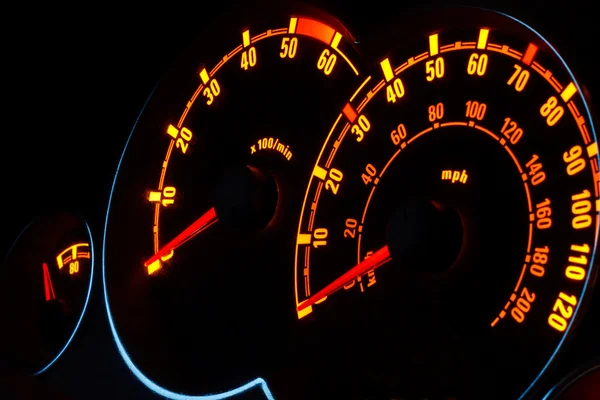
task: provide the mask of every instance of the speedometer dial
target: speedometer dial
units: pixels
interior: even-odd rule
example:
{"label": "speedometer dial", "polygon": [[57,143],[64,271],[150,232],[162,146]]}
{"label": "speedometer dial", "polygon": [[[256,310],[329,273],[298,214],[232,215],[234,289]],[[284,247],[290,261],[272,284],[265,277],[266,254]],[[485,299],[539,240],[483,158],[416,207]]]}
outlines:
{"label": "speedometer dial", "polygon": [[349,391],[338,398],[349,398],[351,392],[396,397],[518,398],[527,394],[560,349],[588,293],[596,244],[598,205],[598,145],[581,86],[558,54],[538,33],[507,15],[464,8],[417,16],[418,24],[395,25],[395,49],[381,56],[377,68],[357,89],[338,114],[312,171],[298,228],[295,270],[297,315],[303,328],[306,350],[334,361],[331,387]]}

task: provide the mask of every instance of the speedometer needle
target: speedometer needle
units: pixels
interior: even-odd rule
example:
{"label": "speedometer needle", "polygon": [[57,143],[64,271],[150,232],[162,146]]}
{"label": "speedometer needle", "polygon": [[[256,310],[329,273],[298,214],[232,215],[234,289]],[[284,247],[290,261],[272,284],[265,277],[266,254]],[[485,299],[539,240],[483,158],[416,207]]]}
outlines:
{"label": "speedometer needle", "polygon": [[296,310],[299,312],[320,301],[334,292],[338,290],[353,280],[369,271],[378,267],[392,259],[387,245],[374,253],[369,257],[355,266],[312,296],[298,305]]}
{"label": "speedometer needle", "polygon": [[144,263],[144,266],[147,267],[172,251],[210,226],[218,220],[216,214],[215,209],[213,207],[209,210],[173,239],[165,245]]}

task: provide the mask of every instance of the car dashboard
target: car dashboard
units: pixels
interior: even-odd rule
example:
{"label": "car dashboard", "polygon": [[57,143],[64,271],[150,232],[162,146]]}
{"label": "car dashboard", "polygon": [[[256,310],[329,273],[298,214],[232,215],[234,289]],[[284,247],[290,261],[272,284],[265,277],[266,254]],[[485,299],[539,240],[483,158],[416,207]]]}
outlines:
{"label": "car dashboard", "polygon": [[595,59],[599,30],[592,2],[580,0],[554,5],[539,1],[425,2],[241,1],[149,4],[129,8],[100,3],[74,9],[52,4],[10,13],[20,28],[5,36],[4,133],[2,152],[4,218],[0,232],[0,399],[247,399],[466,400],[470,399],[539,400],[594,399],[600,397],[600,299],[596,292],[600,178],[595,107],[600,90]]}

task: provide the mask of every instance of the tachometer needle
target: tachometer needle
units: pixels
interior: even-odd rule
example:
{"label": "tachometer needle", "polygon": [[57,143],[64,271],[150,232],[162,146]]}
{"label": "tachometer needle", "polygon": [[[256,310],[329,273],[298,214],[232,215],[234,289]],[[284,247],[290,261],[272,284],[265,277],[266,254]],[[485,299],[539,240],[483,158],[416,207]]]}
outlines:
{"label": "tachometer needle", "polygon": [[44,286],[45,292],[45,297],[46,301],[50,301],[55,299],[55,295],[54,290],[51,279],[47,264],[43,263]]}
{"label": "tachometer needle", "polygon": [[164,246],[144,263],[144,266],[147,267],[181,245],[213,224],[218,221],[215,210],[216,209],[212,208],[204,214],[168,243]]}
{"label": "tachometer needle", "polygon": [[334,292],[340,289],[351,281],[373,269],[378,267],[392,259],[387,245],[374,253],[363,261],[355,266],[315,294],[304,301],[297,306],[297,312],[301,311],[310,306],[320,301]]}

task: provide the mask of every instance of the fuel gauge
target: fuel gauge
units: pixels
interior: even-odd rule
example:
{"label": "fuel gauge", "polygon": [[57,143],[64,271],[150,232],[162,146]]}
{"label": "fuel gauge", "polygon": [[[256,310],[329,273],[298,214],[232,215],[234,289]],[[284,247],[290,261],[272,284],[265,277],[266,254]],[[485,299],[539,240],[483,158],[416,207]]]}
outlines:
{"label": "fuel gauge", "polygon": [[86,222],[78,217],[69,213],[61,213],[34,219],[21,233],[11,248],[5,260],[0,266],[0,313],[3,323],[0,332],[0,359],[6,361],[8,368],[15,368],[34,375],[42,373],[58,359],[70,344],[82,320],[88,301],[91,288],[94,262],[93,245],[90,231]]}

